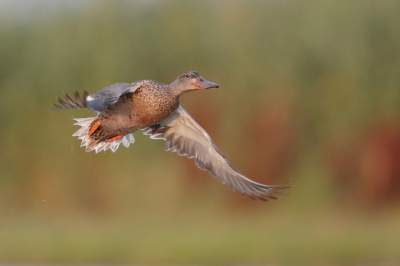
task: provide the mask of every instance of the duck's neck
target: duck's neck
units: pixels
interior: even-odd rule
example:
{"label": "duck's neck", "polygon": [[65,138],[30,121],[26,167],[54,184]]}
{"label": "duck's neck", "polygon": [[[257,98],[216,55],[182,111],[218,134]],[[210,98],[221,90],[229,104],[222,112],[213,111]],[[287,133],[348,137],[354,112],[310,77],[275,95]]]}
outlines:
{"label": "duck's neck", "polygon": [[182,88],[182,84],[179,84],[179,83],[175,81],[168,85],[168,87],[169,91],[177,97],[179,98],[179,96],[183,94],[185,91],[183,87]]}

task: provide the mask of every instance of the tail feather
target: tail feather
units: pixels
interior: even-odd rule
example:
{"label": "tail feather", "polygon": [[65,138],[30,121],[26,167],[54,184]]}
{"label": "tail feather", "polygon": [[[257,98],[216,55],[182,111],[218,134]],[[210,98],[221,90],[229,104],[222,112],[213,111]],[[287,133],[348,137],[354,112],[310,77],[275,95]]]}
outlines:
{"label": "tail feather", "polygon": [[129,147],[130,144],[135,142],[134,136],[130,133],[121,138],[115,140],[110,142],[104,141],[98,141],[92,138],[89,134],[91,127],[93,123],[98,117],[92,117],[88,118],[79,118],[73,119],[78,122],[74,124],[82,127],[72,135],[77,137],[82,140],[81,147],[86,145],[86,152],[91,152],[89,151],[95,150],[97,154],[102,150],[107,151],[105,150],[109,149],[114,152],[116,151],[121,143],[126,147]]}
{"label": "tail feather", "polygon": [[65,102],[58,97],[56,95],[56,100],[58,101],[59,105],[55,104],[52,104],[55,110],[63,109],[82,108],[88,108],[87,102],[86,99],[88,95],[88,92],[85,90],[82,95],[82,99],[80,96],[78,92],[76,90],[74,93],[75,101],[72,100],[69,95],[65,92],[63,92],[66,102]]}

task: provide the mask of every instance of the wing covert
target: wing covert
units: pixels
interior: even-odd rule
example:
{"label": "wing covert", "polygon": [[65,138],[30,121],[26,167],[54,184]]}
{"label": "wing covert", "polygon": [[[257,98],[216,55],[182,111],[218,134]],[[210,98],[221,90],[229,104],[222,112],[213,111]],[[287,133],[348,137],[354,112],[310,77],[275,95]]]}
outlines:
{"label": "wing covert", "polygon": [[88,107],[95,112],[100,112],[104,110],[106,105],[115,105],[119,99],[119,97],[127,93],[133,93],[141,86],[137,83],[116,83],[105,88],[97,92],[90,95],[86,98]]}

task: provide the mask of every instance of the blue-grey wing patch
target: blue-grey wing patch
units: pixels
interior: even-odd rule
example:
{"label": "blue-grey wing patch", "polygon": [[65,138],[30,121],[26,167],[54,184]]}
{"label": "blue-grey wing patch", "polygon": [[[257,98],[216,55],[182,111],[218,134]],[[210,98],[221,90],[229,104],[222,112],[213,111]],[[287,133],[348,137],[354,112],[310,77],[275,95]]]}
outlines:
{"label": "blue-grey wing patch", "polygon": [[88,107],[95,112],[100,112],[104,110],[106,105],[115,105],[118,101],[120,96],[129,93],[133,93],[141,86],[136,83],[116,83],[105,88],[97,92],[90,95],[86,98]]}

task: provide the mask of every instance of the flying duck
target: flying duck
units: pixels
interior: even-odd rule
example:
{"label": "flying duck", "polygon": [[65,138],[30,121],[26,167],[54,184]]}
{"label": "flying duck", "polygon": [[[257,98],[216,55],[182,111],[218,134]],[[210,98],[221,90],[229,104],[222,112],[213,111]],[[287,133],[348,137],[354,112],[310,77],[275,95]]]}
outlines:
{"label": "flying duck", "polygon": [[65,102],[56,96],[59,105],[52,104],[55,109],[87,108],[98,114],[96,117],[82,118],[75,119],[81,128],[72,135],[82,140],[81,147],[86,145],[86,152],[93,151],[97,152],[109,149],[115,153],[121,143],[126,147],[135,141],[132,133],[140,129],[152,139],[165,139],[165,147],[167,151],[175,152],[179,155],[195,159],[195,163],[201,170],[206,170],[219,181],[242,194],[254,199],[258,198],[262,200],[277,199],[269,193],[279,193],[273,189],[288,188],[278,185],[265,185],[251,180],[242,174],[230,164],[225,155],[221,153],[208,134],[180,105],[180,96],[184,93],[198,90],[219,88],[219,85],[206,80],[195,71],[183,72],[175,81],[168,85],[152,80],[143,80],[132,83],[120,83],[114,84],[90,95],[85,90],[81,98],[78,92],[74,92],[75,102],[64,92]]}

